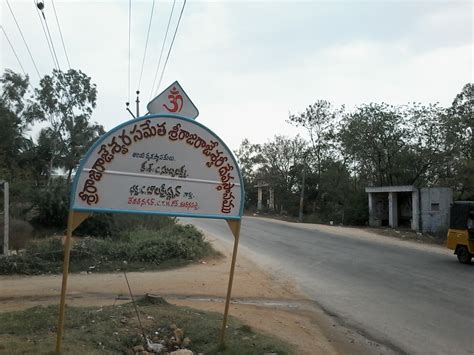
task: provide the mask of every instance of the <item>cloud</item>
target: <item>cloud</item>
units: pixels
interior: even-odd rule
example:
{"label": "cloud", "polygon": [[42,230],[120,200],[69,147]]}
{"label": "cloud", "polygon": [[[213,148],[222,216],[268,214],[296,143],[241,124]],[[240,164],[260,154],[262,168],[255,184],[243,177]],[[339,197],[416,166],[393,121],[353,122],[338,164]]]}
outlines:
{"label": "cloud", "polygon": [[[374,101],[384,101],[395,104],[413,101],[438,102],[447,107],[466,82],[473,81],[472,3],[455,1],[366,1],[362,2],[304,1],[240,1],[198,2],[188,1],[164,77],[162,89],[177,78],[202,113],[198,120],[213,129],[235,150],[245,136],[253,142],[263,142],[276,134],[293,135],[302,131],[285,124],[289,112],[297,113],[318,99],[326,99],[336,104],[357,105]],[[56,4],[72,66],[85,71],[99,87],[98,106],[92,117],[108,129],[130,118],[124,104],[128,97],[128,1],[60,1]],[[10,0],[42,73],[51,72],[52,62],[33,3]],[[142,112],[148,100],[172,2],[159,0],[156,6],[141,88]],[[141,66],[151,5],[149,1],[133,2],[131,97],[133,102]],[[34,74],[32,65],[9,13],[2,2],[2,20],[28,72]],[[19,68],[7,44],[2,37],[0,62],[2,72],[5,67]],[[65,65],[53,14],[47,13],[61,62]],[[171,39],[182,2],[177,0],[168,43]]]}

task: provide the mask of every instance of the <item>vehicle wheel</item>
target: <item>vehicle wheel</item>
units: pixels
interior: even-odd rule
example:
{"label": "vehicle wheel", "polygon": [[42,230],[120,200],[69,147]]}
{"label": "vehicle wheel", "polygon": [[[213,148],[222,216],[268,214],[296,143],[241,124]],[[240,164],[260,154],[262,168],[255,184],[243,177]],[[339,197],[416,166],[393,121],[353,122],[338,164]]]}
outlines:
{"label": "vehicle wheel", "polygon": [[457,257],[459,262],[463,264],[470,264],[472,259],[472,255],[469,252],[466,246],[459,246],[457,250]]}

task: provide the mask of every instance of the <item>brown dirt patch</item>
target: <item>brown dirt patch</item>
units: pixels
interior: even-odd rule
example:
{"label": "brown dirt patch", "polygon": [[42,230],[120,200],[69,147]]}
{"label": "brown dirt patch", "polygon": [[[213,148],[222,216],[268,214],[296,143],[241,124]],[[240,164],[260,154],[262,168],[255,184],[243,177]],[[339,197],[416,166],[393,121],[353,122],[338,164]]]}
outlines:
{"label": "brown dirt patch", "polygon": [[[232,296],[233,302],[229,314],[241,320],[256,329],[278,337],[293,345],[299,354],[330,354],[345,353],[360,354],[381,353],[382,348],[336,324],[320,309],[310,302],[291,280],[276,279],[256,266],[253,262],[239,254],[237,261]],[[216,240],[211,240],[216,249],[223,252],[224,258],[202,260],[200,263],[173,270],[153,272],[132,272],[127,274],[135,295],[142,295],[148,293],[159,295],[167,299],[170,303],[219,312],[223,312],[229,274],[231,249],[227,243]],[[24,309],[37,305],[57,304],[59,300],[61,281],[61,275],[44,275],[42,276],[0,276],[0,312]],[[98,274],[71,274],[69,278],[67,304],[73,306],[98,306],[129,302],[129,294],[123,273]]]}

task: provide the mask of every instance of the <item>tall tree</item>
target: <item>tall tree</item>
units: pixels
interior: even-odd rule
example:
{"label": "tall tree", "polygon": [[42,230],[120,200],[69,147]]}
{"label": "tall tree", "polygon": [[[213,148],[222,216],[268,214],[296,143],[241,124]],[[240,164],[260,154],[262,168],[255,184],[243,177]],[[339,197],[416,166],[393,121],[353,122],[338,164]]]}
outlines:
{"label": "tall tree", "polygon": [[322,172],[322,165],[324,160],[328,157],[335,146],[335,128],[341,116],[344,111],[344,107],[336,108],[329,102],[325,100],[319,100],[307,107],[305,111],[299,114],[289,116],[289,123],[298,127],[302,127],[307,131],[311,148],[310,154],[315,165],[317,175],[319,179]]}
{"label": "tall tree", "polygon": [[[22,113],[26,112],[25,111],[26,107],[25,95],[27,94],[29,85],[29,77],[27,76],[24,77],[20,74],[16,73],[10,69],[6,69],[4,73],[0,78],[0,82],[2,86],[2,92],[0,96],[1,103],[5,108],[13,113],[20,118],[22,118]],[[27,121],[25,120],[22,124],[22,128],[26,127]]]}
{"label": "tall tree", "polygon": [[403,120],[400,124],[407,129],[404,135],[405,142],[407,149],[398,164],[401,165],[397,170],[404,170],[402,177],[402,181],[407,184],[428,185],[438,185],[440,182],[440,168],[446,160],[445,133],[442,127],[446,110],[435,104],[424,105],[414,103],[402,106],[397,109]]}
{"label": "tall tree", "polygon": [[241,143],[237,151],[235,151],[239,164],[240,168],[246,184],[249,183],[253,183],[255,179],[255,174],[257,169],[263,162],[263,158],[261,154],[262,148],[260,144],[252,144],[246,137]]}
{"label": "tall tree", "polygon": [[444,182],[454,188],[456,194],[455,197],[461,199],[469,199],[474,200],[474,95],[474,86],[471,82],[464,86],[462,90],[455,98],[451,106],[448,110],[442,122],[445,136],[445,146],[447,157],[444,167]]}
{"label": "tall tree", "polygon": [[29,82],[29,78],[16,73],[7,69],[0,78],[1,89],[0,96],[0,169],[3,176],[11,179],[21,173],[25,173],[20,169],[22,161],[21,154],[31,148],[33,143],[31,139],[26,138],[25,135],[31,121],[29,111],[28,100],[24,97],[28,94]]}
{"label": "tall tree", "polygon": [[365,177],[368,182],[377,186],[404,184],[410,183],[410,177],[407,177],[406,161],[409,151],[409,147],[407,143],[409,139],[409,128],[404,123],[404,118],[399,108],[385,104],[373,104],[359,106],[354,112],[345,116],[339,135],[344,153],[354,162],[353,167],[356,173]]}
{"label": "tall tree", "polygon": [[76,167],[80,158],[86,151],[95,139],[104,132],[102,126],[88,122],[96,105],[97,93],[96,85],[91,82],[91,78],[79,70],[70,69],[66,72],[54,70],[52,75],[46,75],[40,82],[40,88],[36,90],[36,103],[35,107],[38,119],[49,123],[48,140],[52,154],[49,162],[48,179],[51,175],[54,166],[62,166],[67,172],[69,184],[72,172]]}
{"label": "tall tree", "polygon": [[262,163],[257,171],[257,175],[267,181],[275,190],[277,203],[279,201],[282,209],[287,209],[290,205],[292,199],[297,198],[299,192],[301,188],[300,184],[304,159],[308,150],[307,142],[299,136],[292,138],[276,135],[272,141],[266,143],[262,146],[261,153]]}
{"label": "tall tree", "polygon": [[238,149],[235,153],[239,163],[243,178],[246,192],[245,201],[246,208],[257,204],[256,200],[257,192],[255,185],[257,182],[257,171],[263,162],[263,159],[261,153],[261,144],[252,144],[246,137],[241,143]]}

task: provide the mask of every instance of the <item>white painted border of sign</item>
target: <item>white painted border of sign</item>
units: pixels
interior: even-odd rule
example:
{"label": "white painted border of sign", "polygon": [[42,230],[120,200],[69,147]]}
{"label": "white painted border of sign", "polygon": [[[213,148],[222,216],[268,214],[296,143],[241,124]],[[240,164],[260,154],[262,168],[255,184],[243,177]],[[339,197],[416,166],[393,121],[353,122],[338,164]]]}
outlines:
{"label": "white painted border of sign", "polygon": [[177,115],[161,114],[143,116],[126,122],[115,127],[99,138],[82,159],[77,171],[81,172],[88,159],[100,143],[121,128],[132,123],[138,122],[152,118],[173,118],[189,122],[196,125],[209,132],[229,153],[238,173],[239,181],[241,186],[240,207],[238,216],[209,215],[196,215],[185,213],[173,213],[153,211],[135,211],[115,210],[111,211],[107,209],[93,208],[73,208],[80,174],[79,172],[75,176],[71,191],[71,197],[66,239],[64,247],[64,255],[63,272],[57,335],[55,351],[61,353],[61,348],[64,329],[66,300],[67,284],[69,268],[72,233],[77,227],[95,212],[101,212],[152,214],[157,215],[217,219],[222,219],[226,220],[234,237],[234,243],[230,270],[228,287],[222,327],[220,337],[221,344],[224,344],[225,333],[229,308],[239,240],[241,225],[241,220],[243,213],[245,195],[242,174],[233,153],[221,139],[211,130],[202,124],[192,119]]}

